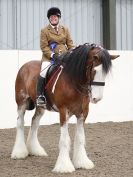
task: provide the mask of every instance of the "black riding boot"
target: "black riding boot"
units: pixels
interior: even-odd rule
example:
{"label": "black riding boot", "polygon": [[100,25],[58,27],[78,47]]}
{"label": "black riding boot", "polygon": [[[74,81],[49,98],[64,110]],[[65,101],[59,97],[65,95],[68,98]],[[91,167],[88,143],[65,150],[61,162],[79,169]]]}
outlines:
{"label": "black riding boot", "polygon": [[37,88],[37,98],[36,102],[38,106],[41,106],[46,104],[46,99],[44,95],[45,80],[46,79],[40,76],[38,77]]}

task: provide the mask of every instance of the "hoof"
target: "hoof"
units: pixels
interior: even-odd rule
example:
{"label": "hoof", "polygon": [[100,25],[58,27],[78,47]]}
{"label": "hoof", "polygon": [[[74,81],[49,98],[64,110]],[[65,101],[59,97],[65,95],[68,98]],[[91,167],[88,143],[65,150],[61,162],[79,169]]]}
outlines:
{"label": "hoof", "polygon": [[90,169],[94,168],[94,163],[90,160],[88,158],[84,160],[83,159],[74,161],[73,164],[74,162],[74,167],[77,169],[81,168],[84,169]]}
{"label": "hoof", "polygon": [[29,154],[27,149],[23,150],[24,151],[20,150],[13,150],[12,155],[11,153],[11,158],[14,159],[25,159],[28,155]]}
{"label": "hoof", "polygon": [[55,173],[71,173],[75,171],[75,170],[74,166],[72,166],[68,168],[60,167],[55,167],[52,171]]}
{"label": "hoof", "polygon": [[48,154],[46,152],[41,146],[37,148],[29,147],[27,145],[28,149],[30,155],[39,156],[48,156]]}
{"label": "hoof", "polygon": [[52,171],[56,173],[71,173],[75,171],[75,169],[70,159],[62,160],[61,161],[58,159],[54,168]]}

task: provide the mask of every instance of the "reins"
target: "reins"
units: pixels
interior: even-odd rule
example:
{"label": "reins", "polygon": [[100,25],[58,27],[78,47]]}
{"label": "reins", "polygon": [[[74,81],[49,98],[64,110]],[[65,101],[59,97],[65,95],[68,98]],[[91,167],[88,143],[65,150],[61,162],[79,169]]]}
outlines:
{"label": "reins", "polygon": [[[79,87],[75,87],[75,90],[79,92],[77,93],[79,93],[84,96],[89,96],[89,95],[91,92],[91,86],[89,85],[86,86],[88,87],[85,87],[80,84],[79,83]],[[81,89],[79,89],[80,86]],[[84,91],[83,92],[83,90],[84,90]],[[86,92],[87,92],[87,93],[86,94]]]}

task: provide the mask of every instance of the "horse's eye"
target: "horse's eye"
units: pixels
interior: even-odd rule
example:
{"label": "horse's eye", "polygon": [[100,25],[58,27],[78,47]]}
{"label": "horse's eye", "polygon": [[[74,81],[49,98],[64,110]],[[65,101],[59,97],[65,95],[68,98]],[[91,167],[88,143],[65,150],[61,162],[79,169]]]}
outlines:
{"label": "horse's eye", "polygon": [[99,61],[99,57],[96,55],[93,57],[95,61]]}
{"label": "horse's eye", "polygon": [[93,65],[96,65],[98,61],[97,58],[94,58],[93,63]]}
{"label": "horse's eye", "polygon": [[96,70],[94,69],[93,68],[91,76],[91,80],[94,80],[94,77],[96,73]]}
{"label": "horse's eye", "polygon": [[98,56],[94,56],[93,59],[93,65],[96,66],[100,64],[100,60]]}

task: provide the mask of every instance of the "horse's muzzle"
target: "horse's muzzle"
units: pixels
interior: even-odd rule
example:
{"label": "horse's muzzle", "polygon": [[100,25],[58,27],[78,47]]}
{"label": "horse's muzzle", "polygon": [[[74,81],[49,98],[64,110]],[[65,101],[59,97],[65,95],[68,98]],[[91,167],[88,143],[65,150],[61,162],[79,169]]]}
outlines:
{"label": "horse's muzzle", "polygon": [[91,103],[95,104],[101,100],[101,98],[92,98],[90,99]]}

